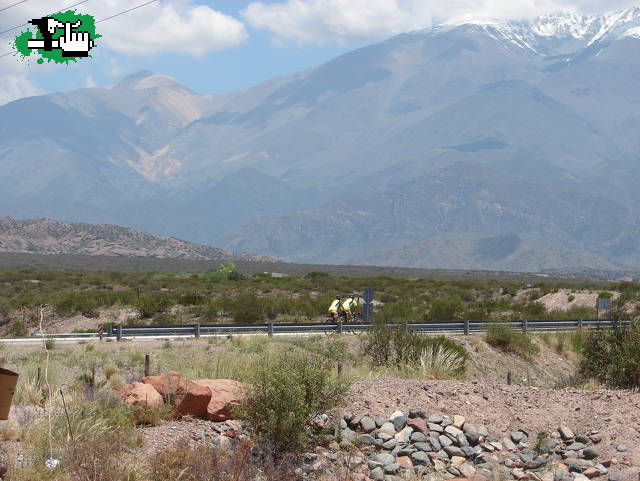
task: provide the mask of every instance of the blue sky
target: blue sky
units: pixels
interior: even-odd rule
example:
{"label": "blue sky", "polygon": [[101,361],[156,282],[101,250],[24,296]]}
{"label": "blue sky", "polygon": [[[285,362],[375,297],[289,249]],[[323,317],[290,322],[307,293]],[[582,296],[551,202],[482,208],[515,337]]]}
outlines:
{"label": "blue sky", "polygon": [[[91,86],[103,87],[129,74],[144,70],[170,75],[191,89],[201,93],[218,94],[246,88],[268,79],[316,66],[352,49],[404,32],[425,28],[454,16],[473,14],[507,18],[522,18],[565,9],[588,11],[602,10],[605,2],[608,10],[630,6],[634,0],[482,0],[159,0],[152,4],[98,25],[98,33],[103,35],[92,53],[93,57],[66,66],[40,65],[10,56],[0,57],[0,105],[20,97]],[[73,4],[80,0],[29,0],[0,13],[0,31]],[[90,0],[78,7],[79,12],[91,14],[98,20],[144,2],[146,0]],[[9,51],[16,32],[0,36],[0,55]],[[0,0],[0,9],[13,4],[18,0]]]}

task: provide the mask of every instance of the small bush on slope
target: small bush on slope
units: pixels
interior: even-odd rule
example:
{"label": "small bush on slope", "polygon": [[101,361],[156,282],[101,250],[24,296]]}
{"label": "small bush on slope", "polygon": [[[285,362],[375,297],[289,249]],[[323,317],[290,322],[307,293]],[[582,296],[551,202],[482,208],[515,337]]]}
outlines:
{"label": "small bush on slope", "polygon": [[309,422],[314,415],[332,410],[340,405],[346,392],[346,384],[333,376],[334,364],[328,359],[309,354],[293,353],[291,352],[264,357],[254,364],[249,375],[249,402],[238,410],[239,416],[250,423],[261,441],[273,446],[274,450],[279,453],[293,452],[304,446],[310,438],[311,433]]}
{"label": "small bush on slope", "polygon": [[533,343],[530,337],[524,333],[510,328],[506,324],[494,323],[488,327],[485,339],[488,344],[505,352],[516,354],[526,359],[528,359],[539,352],[539,347]]}

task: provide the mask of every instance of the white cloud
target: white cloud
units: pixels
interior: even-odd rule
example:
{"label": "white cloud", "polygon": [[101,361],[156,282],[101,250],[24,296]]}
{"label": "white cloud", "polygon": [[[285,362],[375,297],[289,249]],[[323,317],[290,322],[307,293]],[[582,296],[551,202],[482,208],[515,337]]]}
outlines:
{"label": "white cloud", "polygon": [[[181,1],[148,6],[127,14],[99,24],[99,30],[103,37],[99,41],[108,47],[123,54],[143,55],[161,52],[172,52],[202,56],[208,52],[230,48],[237,46],[246,40],[247,34],[243,23],[232,17],[216,11],[206,6],[194,6],[190,1]],[[128,1],[114,0],[106,3],[114,4],[108,11],[114,12],[130,4]]]}
{"label": "white cloud", "polygon": [[87,75],[84,80],[84,85],[82,85],[86,88],[92,88],[97,86],[95,79],[90,75]]}
{"label": "white cloud", "polygon": [[[219,12],[207,6],[196,5],[193,0],[162,0],[97,24],[97,30],[103,37],[97,41],[99,47],[106,47],[126,55],[146,55],[167,52],[172,52],[200,56],[212,51],[234,47],[246,40],[247,34],[243,23],[231,16]],[[47,0],[45,9],[42,2],[27,2],[3,12],[0,27],[17,25],[69,6],[69,0]],[[92,2],[76,7],[79,12],[92,14],[98,21],[132,7],[135,3],[130,0],[104,0],[99,2]],[[13,38],[20,30],[1,36],[0,46]]]}
{"label": "white cloud", "polygon": [[631,6],[638,0],[531,0],[287,0],[274,3],[252,2],[241,14],[253,28],[271,30],[277,43],[295,43],[300,44],[333,42],[342,43],[380,39],[395,34],[429,27],[435,22],[469,14],[508,19],[520,19],[531,18],[544,13],[552,13],[562,10],[593,12],[608,11]]}
{"label": "white cloud", "polygon": [[2,75],[0,78],[0,106],[17,99],[44,93],[23,75]]}

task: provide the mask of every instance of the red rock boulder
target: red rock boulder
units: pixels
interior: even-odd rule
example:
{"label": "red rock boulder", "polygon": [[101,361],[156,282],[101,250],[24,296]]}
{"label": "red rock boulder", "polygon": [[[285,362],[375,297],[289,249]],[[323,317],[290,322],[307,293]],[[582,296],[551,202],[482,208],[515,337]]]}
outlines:
{"label": "red rock boulder", "polygon": [[246,392],[242,383],[233,380],[221,379],[214,380],[206,379],[194,381],[197,384],[209,388],[211,393],[211,397],[207,407],[207,419],[214,421],[225,421],[232,418],[232,409],[246,401]]}
{"label": "red rock boulder", "polygon": [[150,407],[155,408],[162,406],[163,402],[163,398],[153,386],[149,384],[135,382],[135,383],[125,385],[122,389],[122,395],[126,404],[137,407],[146,405]]}
{"label": "red rock boulder", "polygon": [[188,391],[184,394],[176,405],[177,412],[183,415],[189,415],[195,417],[206,419],[208,416],[208,409],[212,396],[212,392],[208,387],[191,382],[187,387]]}
{"label": "red rock boulder", "polygon": [[211,391],[207,386],[199,385],[185,378],[178,371],[172,371],[155,376],[150,376],[143,378],[142,382],[155,388],[160,394],[165,402],[172,404],[180,414],[206,418],[208,413],[207,411],[211,397]]}

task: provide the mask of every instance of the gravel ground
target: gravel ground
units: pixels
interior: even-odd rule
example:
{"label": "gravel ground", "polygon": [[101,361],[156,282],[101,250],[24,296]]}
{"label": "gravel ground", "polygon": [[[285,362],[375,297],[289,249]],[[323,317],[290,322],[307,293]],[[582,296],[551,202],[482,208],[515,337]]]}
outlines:
{"label": "gravel ground", "polygon": [[[602,454],[600,459],[612,459],[612,470],[620,470],[623,480],[637,480],[640,475],[640,450],[637,445],[640,438],[640,394],[618,391],[550,390],[518,385],[504,385],[486,382],[418,381],[391,379],[377,379],[357,382],[351,386],[347,405],[344,410],[359,416],[368,415],[390,416],[396,409],[407,413],[409,409],[421,409],[429,413],[441,413],[452,417],[456,414],[464,416],[471,424],[483,424],[493,433],[522,429],[534,437],[538,432],[555,430],[561,424],[567,425],[577,434],[586,434],[593,429],[603,434],[603,440],[598,446]],[[622,443],[630,449],[626,452],[620,452],[616,449]]]}

